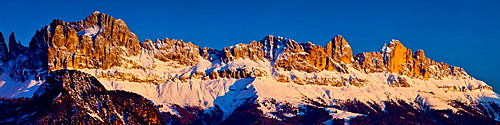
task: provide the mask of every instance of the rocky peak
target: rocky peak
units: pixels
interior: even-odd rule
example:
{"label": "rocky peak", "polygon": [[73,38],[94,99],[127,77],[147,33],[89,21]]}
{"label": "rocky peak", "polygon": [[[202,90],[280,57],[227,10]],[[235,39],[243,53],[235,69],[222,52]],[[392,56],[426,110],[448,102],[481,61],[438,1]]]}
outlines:
{"label": "rocky peak", "polygon": [[154,51],[155,47],[154,43],[151,39],[147,39],[145,40],[141,43],[141,47],[145,49],[150,51]]}
{"label": "rocky peak", "polygon": [[2,32],[0,32],[0,42],[4,42],[5,44],[5,40]]}
{"label": "rocky peak", "polygon": [[412,55],[412,50],[405,47],[399,40],[394,40],[394,39],[390,41],[389,45],[384,44],[381,51],[382,55],[384,59],[384,62],[389,72],[401,74],[406,75],[413,77],[417,77],[425,79],[429,78],[428,77],[427,69],[426,64],[430,63],[422,60],[425,60],[425,56],[423,51],[419,51],[415,52],[417,56]]}
{"label": "rocky peak", "polygon": [[146,40],[140,45],[151,54],[153,54],[155,58],[161,61],[167,62],[170,61],[174,61],[181,65],[190,66],[196,64],[201,57],[200,54],[200,47],[195,45],[190,42],[184,42],[183,40],[177,39],[173,39],[165,38],[161,40],[157,39],[156,38],[155,42],[149,39]]}
{"label": "rocky peak", "polygon": [[[284,38],[280,37],[273,39],[272,34],[261,41],[263,45],[262,49],[264,50],[266,57],[269,61],[274,62],[273,66],[280,69],[287,71],[294,70],[309,72],[316,72],[322,70],[324,66],[323,60],[319,58],[320,57],[325,57],[324,52],[322,47],[311,43],[299,43],[291,39]],[[319,57],[314,57],[318,55]]]}
{"label": "rocky peak", "polygon": [[414,53],[413,57],[416,59],[423,60],[427,59],[425,54],[424,50],[418,50]]}
{"label": "rocky peak", "polygon": [[[287,71],[294,70],[309,72],[316,72],[324,70],[331,71],[347,72],[346,68],[346,64],[351,64],[354,60],[351,47],[342,36],[338,36],[332,39],[333,42],[329,43],[326,48],[322,46],[314,44],[310,42],[304,43],[299,43],[291,39],[270,35],[257,42],[252,42],[249,44],[240,44],[224,48],[219,54],[224,63],[236,59],[250,59],[256,61],[267,60],[271,62],[274,67]],[[203,53],[204,57],[209,57],[204,54]]]}
{"label": "rocky peak", "polygon": [[8,50],[7,45],[2,32],[0,32],[0,60],[2,61],[6,61],[7,59]]}
{"label": "rocky peak", "polygon": [[48,54],[49,70],[71,69],[94,68],[107,69],[114,66],[122,65],[123,56],[134,56],[139,54],[141,47],[140,43],[136,35],[130,31],[128,27],[123,21],[99,12],[95,12],[83,20],[74,22],[67,22],[57,19],[55,19],[49,26],[48,31],[42,30],[39,32],[51,32],[49,33],[40,33],[50,35],[43,41],[49,45]]}
{"label": "rocky peak", "polygon": [[98,11],[95,12],[88,16],[83,20],[78,21],[74,22],[68,22],[58,19],[54,19],[50,25],[50,27],[56,28],[59,25],[70,25],[75,26],[71,28],[77,31],[81,31],[90,28],[95,28],[93,27],[100,28],[109,28],[107,27],[113,28],[115,24],[119,24],[116,26],[120,26],[121,30],[128,30],[128,26],[124,26],[124,22],[120,19],[116,19],[110,16],[105,14]]}
{"label": "rocky peak", "polygon": [[21,54],[26,52],[27,48],[23,46],[20,42],[16,42],[16,38],[15,37],[14,32],[11,32],[11,33],[9,37],[9,42],[8,44],[9,48],[9,52],[13,55]]}
{"label": "rocky peak", "polygon": [[[36,62],[42,62],[42,64],[28,64],[44,67],[48,67],[49,71],[65,69],[108,69],[115,66],[130,67],[137,69],[143,69],[142,62],[130,60],[138,55],[152,60],[157,59],[174,68],[179,68],[185,66],[193,66],[201,59],[212,61],[230,62],[236,59],[247,59],[255,61],[269,61],[275,69],[289,71],[294,70],[307,72],[332,71],[347,73],[350,67],[369,73],[386,71],[416,77],[438,77],[443,75],[432,76],[445,70],[437,69],[432,70],[427,67],[431,65],[439,65],[443,68],[450,68],[445,64],[436,63],[425,57],[424,52],[419,50],[414,54],[398,40],[392,40],[389,44],[385,44],[380,52],[363,53],[359,54],[354,58],[351,47],[344,37],[337,35],[324,47],[310,42],[304,43],[299,43],[291,39],[270,35],[259,41],[254,41],[248,44],[239,44],[219,50],[208,48],[201,48],[191,43],[176,39],[146,40],[142,43],[138,41],[137,36],[131,32],[123,21],[99,12],[94,12],[83,20],[74,22],[67,22],[56,19],[48,26],[37,32],[30,43],[30,51],[34,56],[28,58]],[[463,74],[459,68],[453,68],[455,74]],[[44,55],[49,55],[46,59],[40,57]],[[149,68],[154,68],[155,64],[151,64]],[[448,74],[451,74],[451,69],[449,69]],[[44,65],[45,61],[49,64]]]}
{"label": "rocky peak", "polygon": [[272,36],[274,35],[270,35],[268,36],[267,36],[259,42],[263,43],[262,44],[262,49],[263,49],[265,53],[265,57],[270,60],[275,60],[278,56],[281,53],[286,49],[291,49],[290,47],[294,48],[296,47],[300,47],[300,45],[294,41],[293,40],[284,38],[279,36],[278,37]]}
{"label": "rocky peak", "polygon": [[[260,61],[267,60],[273,62],[277,60],[284,53],[291,51],[296,52],[295,48],[302,50],[301,45],[293,40],[281,37],[276,37],[272,35],[268,35],[258,42],[254,41],[248,44],[239,44],[232,46],[226,47],[219,51],[214,50],[209,48],[204,48],[202,54],[204,58],[210,58],[213,56],[218,57],[223,62],[228,62],[237,59],[249,59],[255,61]],[[212,56],[208,56],[208,53],[211,53]]]}
{"label": "rocky peak", "polygon": [[5,62],[6,62],[8,58],[7,59],[8,51],[7,45],[6,43],[2,33],[0,31],[0,67],[1,67],[0,71],[1,73],[4,69]]}
{"label": "rocky peak", "polygon": [[346,64],[349,64],[353,62],[353,60],[354,60],[351,46],[346,41],[341,35],[338,35],[331,40],[326,46],[326,51],[328,56],[332,58],[334,62],[342,62]]}
{"label": "rocky peak", "polygon": [[388,67],[389,72],[398,73],[402,74],[404,72],[403,69],[406,66],[402,66],[410,59],[412,59],[412,51],[404,46],[403,45],[399,40],[393,40],[395,39],[391,40],[389,45],[384,45],[383,49],[382,47],[382,52],[384,55],[384,60]]}
{"label": "rocky peak", "polygon": [[[219,52],[218,52],[211,50],[211,52],[215,55],[213,56],[219,57],[222,62],[228,62],[237,59],[249,59],[255,61],[262,61],[267,59],[271,59],[275,56],[267,56],[265,55],[270,53],[264,53],[267,52],[273,52],[273,50],[264,48],[263,45],[264,42],[260,42],[252,41],[251,43],[247,44],[236,44],[238,45],[223,48],[223,50]],[[272,45],[274,44],[273,39],[272,37],[262,41],[267,41],[268,45]],[[205,53],[204,55],[210,51],[210,49],[206,48],[203,53]]]}
{"label": "rocky peak", "polygon": [[385,53],[389,53],[393,51],[392,50],[397,46],[401,46],[404,47],[400,41],[395,39],[392,39],[389,43],[389,45],[385,44],[384,45],[381,50],[381,52]]}
{"label": "rocky peak", "polygon": [[15,32],[11,32],[10,36],[9,37],[9,47],[11,51],[16,51],[17,45],[16,39],[14,33]]}
{"label": "rocky peak", "polygon": [[362,52],[364,53],[360,53],[355,56],[356,65],[355,66],[359,68],[357,69],[366,73],[370,73],[387,71],[387,68],[383,60],[383,57],[381,53],[379,52]]}
{"label": "rocky peak", "polygon": [[375,52],[361,53],[356,55],[356,64],[355,68],[359,70],[367,73],[378,72],[382,72],[386,71],[388,72],[395,73],[408,76],[412,78],[417,78],[426,80],[430,78],[436,79],[451,78],[465,78],[469,77],[462,68],[451,66],[445,63],[439,63],[432,60],[426,57],[424,50],[418,50],[413,53],[411,49],[406,48],[399,40],[391,40],[389,44],[384,44],[380,52]]}

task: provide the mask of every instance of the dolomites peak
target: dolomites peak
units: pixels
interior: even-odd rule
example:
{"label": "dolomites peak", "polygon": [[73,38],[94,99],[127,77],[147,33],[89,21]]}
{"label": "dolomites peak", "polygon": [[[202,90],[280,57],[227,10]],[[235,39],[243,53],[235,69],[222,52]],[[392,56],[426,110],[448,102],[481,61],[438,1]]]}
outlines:
{"label": "dolomites peak", "polygon": [[348,64],[352,63],[354,60],[353,56],[352,49],[348,42],[346,42],[345,38],[340,35],[336,35],[326,46],[326,50],[328,55],[336,62],[344,62],[342,63]]}
{"label": "dolomites peak", "polygon": [[[242,44],[226,47],[221,50],[209,48],[202,48],[191,43],[176,39],[166,39],[146,40],[140,43],[136,35],[129,30],[127,25],[122,21],[100,12],[94,12],[83,20],[74,22],[67,22],[56,19],[49,26],[42,28],[34,37],[29,47],[44,51],[36,52],[40,55],[48,55],[48,58],[32,57],[47,63],[49,71],[65,69],[108,69],[114,67],[124,67],[138,69],[150,69],[156,67],[155,65],[144,66],[133,62],[129,57],[143,56],[147,54],[154,59],[164,62],[169,62],[171,67],[194,66],[201,60],[207,60],[211,62],[219,62],[228,63],[240,59],[247,59],[257,62],[269,61],[276,70],[290,71],[294,70],[306,72],[312,72],[331,71],[343,73],[348,73],[350,67],[366,73],[383,72],[390,72],[408,76],[414,78],[426,79],[430,78],[439,79],[449,77],[467,77],[463,69],[445,64],[435,62],[427,58],[422,49],[413,53],[411,49],[406,48],[399,40],[393,40],[383,46],[380,52],[365,52],[354,55],[351,46],[343,36],[339,35],[335,36],[325,46],[317,45],[311,42],[299,43],[292,39],[271,35],[265,36],[261,41],[253,41],[247,44]],[[37,47],[31,47],[32,42]]]}

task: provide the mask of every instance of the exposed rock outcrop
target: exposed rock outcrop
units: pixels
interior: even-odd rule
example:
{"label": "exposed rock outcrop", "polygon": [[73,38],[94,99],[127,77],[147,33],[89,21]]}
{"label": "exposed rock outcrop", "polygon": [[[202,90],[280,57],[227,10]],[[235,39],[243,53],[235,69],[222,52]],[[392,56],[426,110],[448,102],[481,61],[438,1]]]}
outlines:
{"label": "exposed rock outcrop", "polygon": [[10,54],[14,56],[13,57],[14,59],[15,55],[22,54],[26,53],[27,48],[23,46],[20,42],[16,42],[16,39],[14,33],[15,32],[11,32],[10,36],[9,37],[9,44],[8,42],[9,50]]}
{"label": "exposed rock outcrop", "polygon": [[334,62],[342,62],[346,64],[351,64],[354,60],[351,46],[346,41],[341,35],[338,35],[331,40],[326,46],[326,51],[328,56],[333,59]]}
{"label": "exposed rock outcrop", "polygon": [[159,40],[157,39],[154,43],[153,41],[148,39],[144,41],[141,45],[143,49],[147,51],[147,53],[152,54],[154,58],[164,62],[174,61],[183,66],[191,66],[197,63],[200,58],[201,58],[200,53],[200,47],[195,45],[190,42],[187,43],[181,40],[164,38],[166,39]]}
{"label": "exposed rock outcrop", "polygon": [[[4,38],[3,34],[0,31],[0,67],[2,67],[3,67],[8,59],[8,50],[7,45]],[[1,68],[0,71],[1,72],[3,72],[4,68]]]}
{"label": "exposed rock outcrop", "polygon": [[408,76],[412,78],[417,78],[426,80],[430,78],[436,79],[451,78],[456,78],[460,79],[469,77],[462,68],[451,66],[445,63],[439,63],[432,60],[426,57],[424,50],[417,50],[413,55],[411,49],[407,49],[400,41],[396,40],[392,40],[389,45],[384,45],[380,52],[368,52],[361,53],[356,55],[355,59],[357,62],[357,69],[366,73],[381,72],[387,71],[388,72],[395,73]]}
{"label": "exposed rock outcrop", "polygon": [[379,52],[364,52],[356,55],[355,59],[357,64],[356,66],[360,68],[357,68],[357,69],[366,73],[370,73],[387,71],[387,68],[384,62],[384,60],[382,54]]}
{"label": "exposed rock outcrop", "polygon": [[123,56],[134,56],[139,54],[141,47],[137,36],[130,31],[124,21],[120,20],[99,12],[95,12],[84,20],[75,22],[67,22],[57,19],[53,21],[47,29],[41,32],[47,31],[50,33],[42,33],[47,35],[43,42],[46,42],[48,46],[48,54],[49,70],[72,69],[90,68],[107,69],[114,66],[118,66],[122,65]]}
{"label": "exposed rock outcrop", "polygon": [[[221,58],[219,59],[222,60],[224,62],[229,62],[238,59],[249,59],[255,61],[261,61],[265,60],[265,55],[266,53],[262,50],[263,44],[260,42],[252,41],[251,43],[247,44],[236,44],[238,45],[223,48],[223,50],[217,55],[213,55]],[[208,50],[208,49],[209,48],[205,49]]]}
{"label": "exposed rock outcrop", "polygon": [[[14,32],[9,38],[9,50],[5,50],[6,46],[0,40],[0,61],[17,60],[13,69],[12,77],[18,77],[27,73],[33,75],[41,73],[42,77],[45,71],[68,69],[100,69],[105,70],[114,67],[121,67],[129,69],[151,70],[158,67],[156,62],[161,61],[163,67],[180,68],[187,66],[193,66],[203,59],[216,63],[228,63],[238,59],[246,59],[258,62],[269,62],[274,69],[288,71],[294,70],[311,73],[325,71],[332,71],[348,74],[350,67],[366,73],[388,72],[420,79],[467,78],[469,77],[462,68],[451,66],[447,64],[435,62],[426,57],[423,50],[419,50],[414,53],[397,40],[393,40],[388,44],[383,46],[382,50],[378,52],[363,52],[354,56],[351,47],[344,37],[337,35],[325,46],[316,45],[310,42],[304,43],[299,43],[291,39],[270,35],[259,41],[253,41],[248,44],[239,44],[218,50],[210,48],[201,48],[191,43],[175,39],[146,40],[141,44],[136,35],[130,31],[124,21],[120,20],[99,12],[95,12],[83,20],[74,22],[67,22],[56,19],[49,25],[36,32],[30,43],[29,48],[24,47],[15,40]],[[196,76],[196,78],[246,78],[260,73],[247,73],[226,75],[222,70],[215,73],[205,71],[204,76]],[[170,80],[165,77],[159,80],[155,77],[147,79],[134,78],[132,74],[125,75],[113,75],[116,76],[131,76],[123,79],[134,81],[155,81],[159,82]],[[135,57],[145,57],[152,64],[145,65],[141,61],[134,61]],[[6,59],[3,54],[7,52],[11,59]],[[16,55],[23,55],[27,58],[17,58]],[[27,78],[15,78],[21,81]],[[229,70],[225,72],[233,72]]]}
{"label": "exposed rock outcrop", "polygon": [[411,85],[407,82],[406,78],[400,76],[390,75],[387,80],[387,81],[389,85],[389,86],[394,87],[410,87]]}

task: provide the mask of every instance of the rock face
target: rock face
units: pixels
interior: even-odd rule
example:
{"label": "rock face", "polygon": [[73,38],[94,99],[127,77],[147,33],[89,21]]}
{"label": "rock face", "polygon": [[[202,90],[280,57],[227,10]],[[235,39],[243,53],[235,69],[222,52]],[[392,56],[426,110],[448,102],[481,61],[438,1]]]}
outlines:
{"label": "rock face", "polygon": [[23,46],[20,42],[21,41],[16,42],[16,38],[15,37],[14,32],[11,32],[10,36],[9,37],[9,52],[12,56],[13,58],[18,55],[21,54],[25,54],[28,48]]}
{"label": "rock face", "polygon": [[[2,33],[0,31],[0,67],[6,66],[5,65],[6,61],[7,63],[8,57],[8,50],[7,45],[4,38]],[[3,67],[1,70],[0,68],[0,72],[3,72]]]}
{"label": "rock face", "polygon": [[[212,57],[219,57],[224,62],[229,62],[238,59],[249,59],[257,62],[262,61],[270,61],[275,68],[287,71],[295,70],[307,72],[317,72],[325,70],[330,71],[337,71],[342,72],[346,71],[344,65],[349,64],[353,61],[352,51],[349,45],[341,35],[336,37],[327,45],[327,49],[309,42],[307,43],[299,43],[291,39],[269,35],[258,42],[254,41],[248,44],[239,44],[235,46],[227,47],[220,51],[214,50],[211,55],[209,52],[203,52],[202,55],[205,55],[205,58]],[[202,51],[210,50],[209,48]]]}
{"label": "rock face", "polygon": [[355,59],[359,70],[365,72],[365,73],[369,73],[382,72],[387,71],[387,68],[384,62],[384,60],[382,54],[379,52],[364,52],[356,55]]}
{"label": "rock face", "polygon": [[[344,37],[337,35],[325,47],[311,43],[299,43],[294,40],[270,35],[259,41],[254,41],[248,44],[240,44],[219,50],[208,48],[201,48],[189,42],[174,39],[146,40],[141,44],[136,35],[131,32],[123,21],[99,12],[95,12],[84,20],[75,22],[67,22],[56,19],[49,25],[36,32],[30,44],[29,52],[30,58],[30,68],[41,67],[49,71],[65,69],[108,69],[114,67],[128,67],[134,69],[152,69],[157,65],[144,66],[124,57],[151,56],[150,60],[157,60],[163,62],[170,62],[169,67],[193,66],[201,59],[212,61],[220,61],[225,63],[240,59],[248,59],[256,62],[269,61],[277,70],[290,71],[295,70],[310,73],[314,72],[329,71],[348,73],[348,66],[366,73],[389,72],[426,80],[430,78],[437,79],[452,77],[463,78],[467,77],[466,73],[460,68],[433,61],[425,57],[423,50],[419,50],[414,53],[397,40],[391,41],[388,45],[384,45],[380,52],[361,53],[354,56],[351,47]],[[23,53],[26,48],[19,45],[12,34],[9,41],[11,49],[10,53],[16,54]],[[32,63],[37,61],[42,63]]]}
{"label": "rock face", "polygon": [[412,51],[403,46],[399,41],[395,40],[393,40],[388,46],[384,46],[383,50],[382,50],[384,53],[384,60],[387,65],[389,71],[395,73],[404,73],[404,69],[402,68],[406,67],[402,64],[406,64],[408,60],[410,60],[412,57]]}
{"label": "rock face", "polygon": [[350,66],[366,73],[385,72],[390,72],[408,76],[412,78],[417,78],[426,80],[430,77],[436,79],[448,78],[449,77],[463,78],[467,77],[466,73],[461,68],[442,63],[435,62],[426,57],[423,50],[419,50],[413,53],[411,49],[406,48],[400,41],[396,40],[391,41],[389,45],[384,45],[380,52],[364,52],[353,56],[351,47],[342,36],[336,36],[324,47],[310,43],[298,43],[293,40],[281,37],[275,37],[271,35],[258,42],[252,42],[249,44],[237,44],[239,45],[224,48],[221,52],[215,50],[212,55],[207,52],[202,53],[206,58],[214,56],[219,58],[225,62],[229,62],[236,59],[249,59],[255,61],[259,61],[266,60],[271,62],[276,68],[287,71],[295,70],[307,72],[334,71],[343,73],[347,73],[347,66]]}
{"label": "rock face", "polygon": [[106,69],[114,66],[118,66],[122,65],[123,58],[119,55],[134,56],[138,54],[141,48],[137,36],[131,32],[125,22],[119,19],[115,19],[99,12],[95,12],[84,20],[75,22],[67,22],[56,19],[47,27],[41,32],[49,32],[41,35],[46,35],[44,41],[48,47],[48,54],[49,70],[71,69],[92,68],[99,68]]}
{"label": "rock face", "polygon": [[389,45],[384,45],[381,51],[377,52],[363,53],[357,54],[355,59],[360,70],[367,73],[382,72],[386,71],[388,72],[395,73],[408,76],[412,78],[417,78],[427,80],[430,78],[437,79],[441,79],[450,77],[457,78],[466,78],[467,76],[466,72],[461,68],[449,65],[445,63],[439,63],[432,60],[426,57],[423,50],[418,50],[412,54],[412,50],[405,47],[400,41],[396,40],[392,40]]}
{"label": "rock face", "polygon": [[331,42],[329,42],[326,46],[326,50],[328,55],[332,58],[334,62],[342,62],[346,64],[351,64],[354,60],[352,50],[350,46],[342,36],[338,35],[339,36],[334,37]]}
{"label": "rock face", "polygon": [[122,91],[108,91],[101,85],[97,79],[90,75],[77,71],[53,71],[49,76],[44,84],[40,87],[31,100],[27,101],[22,104],[7,110],[3,112],[9,112],[0,117],[2,124],[160,124],[159,115],[156,108],[146,99],[139,95],[133,93]]}
{"label": "rock face", "polygon": [[197,62],[200,57],[200,47],[195,45],[190,42],[186,43],[185,42],[181,40],[172,39],[164,38],[166,39],[158,40],[158,39],[154,42],[148,39],[144,41],[141,45],[142,49],[146,50],[147,53],[152,54],[154,58],[164,62],[174,61],[181,65],[187,66],[191,66],[197,63]]}

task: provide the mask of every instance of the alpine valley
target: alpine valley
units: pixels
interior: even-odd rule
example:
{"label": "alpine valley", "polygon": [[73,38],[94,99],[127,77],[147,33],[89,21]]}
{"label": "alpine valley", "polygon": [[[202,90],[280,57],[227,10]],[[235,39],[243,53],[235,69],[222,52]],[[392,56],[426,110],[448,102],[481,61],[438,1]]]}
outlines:
{"label": "alpine valley", "polygon": [[132,33],[124,21],[99,12],[95,12],[83,20],[75,22],[67,22],[56,19],[36,32],[27,47],[17,43],[13,32],[7,41],[0,32],[0,113],[0,124],[209,124],[350,124],[500,124],[500,98],[489,85],[470,76],[461,68],[427,58],[423,50],[413,51],[407,48],[399,40],[392,40],[382,46],[380,51],[354,54],[348,42],[340,35],[336,36],[325,46],[299,42],[283,37],[268,35],[261,40],[226,47],[221,50],[197,46],[191,43],[176,39],[161,39],[140,41],[136,35]]}

